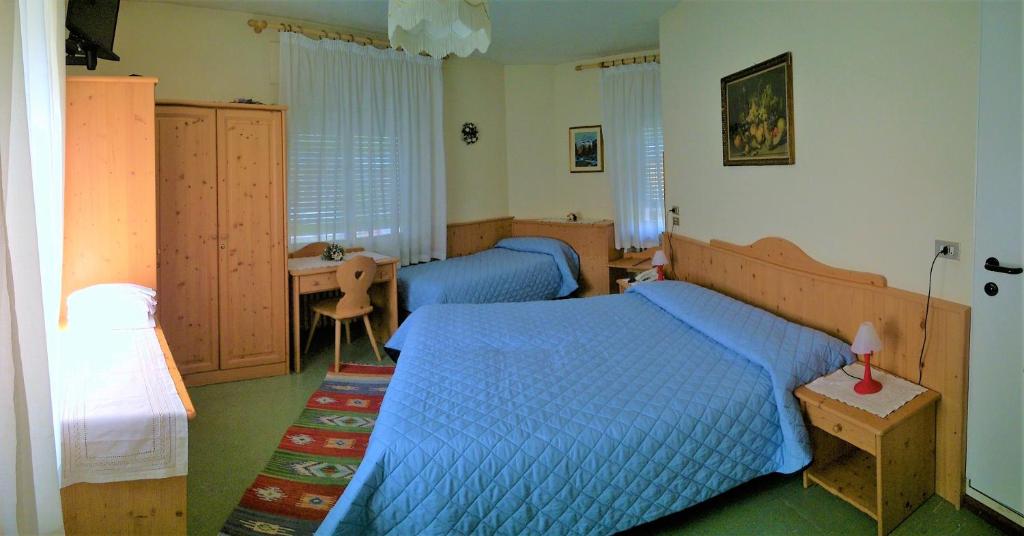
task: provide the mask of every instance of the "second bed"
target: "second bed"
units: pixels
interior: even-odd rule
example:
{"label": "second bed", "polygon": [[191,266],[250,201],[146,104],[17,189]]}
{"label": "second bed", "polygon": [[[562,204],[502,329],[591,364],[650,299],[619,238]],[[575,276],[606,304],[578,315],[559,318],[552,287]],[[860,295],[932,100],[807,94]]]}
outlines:
{"label": "second bed", "polygon": [[427,304],[460,303],[474,304],[549,300],[569,296],[578,288],[580,262],[578,254],[566,243],[556,239],[541,237],[504,238],[492,248],[470,255],[404,267],[399,270],[398,281],[401,308],[410,313]]}

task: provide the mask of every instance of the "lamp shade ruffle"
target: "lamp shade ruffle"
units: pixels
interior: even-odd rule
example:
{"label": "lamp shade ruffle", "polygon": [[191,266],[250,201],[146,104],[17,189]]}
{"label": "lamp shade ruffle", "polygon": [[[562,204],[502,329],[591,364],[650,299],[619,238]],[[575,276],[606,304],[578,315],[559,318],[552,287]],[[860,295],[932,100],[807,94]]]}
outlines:
{"label": "lamp shade ruffle", "polygon": [[489,48],[491,37],[491,24],[485,0],[389,0],[388,21],[388,34],[392,46],[414,54],[424,52],[436,58],[442,58],[450,54],[465,58],[478,49],[482,54]]}

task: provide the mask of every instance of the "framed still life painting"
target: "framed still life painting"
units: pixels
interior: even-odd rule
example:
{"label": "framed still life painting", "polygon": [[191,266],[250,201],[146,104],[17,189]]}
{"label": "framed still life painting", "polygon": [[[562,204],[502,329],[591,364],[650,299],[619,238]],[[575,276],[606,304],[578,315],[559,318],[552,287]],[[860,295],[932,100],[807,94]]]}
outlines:
{"label": "framed still life painting", "polygon": [[723,162],[724,166],[747,165],[790,165],[795,163],[795,142],[794,133],[791,53],[787,52],[721,79],[721,99]]}
{"label": "framed still life painting", "polygon": [[604,172],[604,158],[602,130],[600,125],[572,127],[569,130],[570,158],[570,172],[574,173],[587,172]]}

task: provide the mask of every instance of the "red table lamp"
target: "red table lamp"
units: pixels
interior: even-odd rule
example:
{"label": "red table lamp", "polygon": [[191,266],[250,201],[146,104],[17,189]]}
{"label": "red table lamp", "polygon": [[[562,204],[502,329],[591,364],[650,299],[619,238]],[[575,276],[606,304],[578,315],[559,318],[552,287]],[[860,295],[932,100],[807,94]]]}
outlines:
{"label": "red table lamp", "polygon": [[855,353],[864,357],[864,373],[863,377],[854,387],[855,392],[862,395],[877,393],[882,389],[882,384],[871,377],[871,368],[870,359],[874,353],[880,351],[882,347],[882,343],[871,322],[863,322],[860,326],[850,349]]}
{"label": "red table lamp", "polygon": [[664,274],[664,266],[668,264],[668,260],[665,254],[661,250],[657,250],[652,257],[651,264],[657,269],[658,277],[657,279],[660,281],[665,279]]}

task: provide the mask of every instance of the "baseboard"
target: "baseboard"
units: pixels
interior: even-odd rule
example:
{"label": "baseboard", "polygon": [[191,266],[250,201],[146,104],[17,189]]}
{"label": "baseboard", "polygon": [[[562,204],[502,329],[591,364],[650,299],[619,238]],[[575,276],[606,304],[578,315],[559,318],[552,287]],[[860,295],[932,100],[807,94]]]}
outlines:
{"label": "baseboard", "polygon": [[264,365],[196,373],[183,376],[185,386],[192,387],[220,383],[253,379],[289,374],[289,366],[287,360],[286,362]]}
{"label": "baseboard", "polygon": [[967,493],[963,498],[962,505],[968,510],[977,515],[1006,534],[1020,536],[1024,536],[1024,527],[989,505]]}

